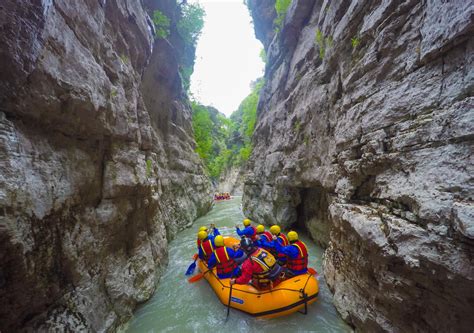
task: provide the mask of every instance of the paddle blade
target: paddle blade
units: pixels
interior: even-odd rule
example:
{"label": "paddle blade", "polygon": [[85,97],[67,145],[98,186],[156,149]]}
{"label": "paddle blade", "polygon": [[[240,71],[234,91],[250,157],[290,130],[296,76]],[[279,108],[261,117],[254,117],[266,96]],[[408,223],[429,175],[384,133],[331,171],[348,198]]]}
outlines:
{"label": "paddle blade", "polygon": [[191,275],[193,274],[196,267],[196,262],[193,262],[188,268],[185,274],[185,275],[189,276],[187,275]]}
{"label": "paddle blade", "polygon": [[188,279],[189,284],[190,283],[194,283],[200,280],[204,277],[204,274],[202,273],[200,273]]}
{"label": "paddle blade", "polygon": [[308,267],[308,272],[312,275],[316,277],[316,278],[320,276],[319,275],[315,269]]}

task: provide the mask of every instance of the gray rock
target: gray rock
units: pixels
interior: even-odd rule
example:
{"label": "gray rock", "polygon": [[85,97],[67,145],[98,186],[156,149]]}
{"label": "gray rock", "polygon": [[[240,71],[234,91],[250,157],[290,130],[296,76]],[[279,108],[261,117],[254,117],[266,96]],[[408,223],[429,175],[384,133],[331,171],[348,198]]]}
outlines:
{"label": "gray rock", "polygon": [[[266,83],[260,96],[256,128],[253,139],[254,149],[246,171],[243,200],[244,212],[255,221],[270,224],[276,223],[288,228],[302,227],[315,240],[325,247],[324,274],[334,294],[334,302],[341,315],[359,331],[424,332],[469,332],[473,326],[474,300],[466,295],[474,289],[472,228],[473,224],[474,170],[474,106],[473,90],[474,7],[471,2],[361,1],[318,2],[293,0],[280,33],[268,44],[269,31],[257,32],[269,55],[265,75]],[[266,22],[269,14],[264,7],[252,7],[254,20]],[[274,29],[260,22],[255,29]]]}
{"label": "gray rock", "polygon": [[[173,48],[168,41],[154,39],[149,17],[140,1],[18,1],[6,0],[0,11],[2,31],[0,37],[0,214],[0,331],[32,330],[37,331],[111,331],[126,321],[137,304],[148,299],[153,293],[162,268],[167,262],[167,241],[210,207],[210,186],[194,147],[191,123],[191,112],[181,85],[178,70],[181,44]],[[170,2],[166,8],[169,17],[174,17],[177,4]]]}

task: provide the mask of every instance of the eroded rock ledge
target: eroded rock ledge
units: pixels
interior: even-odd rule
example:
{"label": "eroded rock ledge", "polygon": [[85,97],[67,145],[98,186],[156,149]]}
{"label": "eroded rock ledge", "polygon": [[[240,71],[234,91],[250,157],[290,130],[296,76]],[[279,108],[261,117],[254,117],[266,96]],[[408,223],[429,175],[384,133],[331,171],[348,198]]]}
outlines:
{"label": "eroded rock ledge", "polygon": [[260,97],[253,152],[244,187],[244,210],[253,218],[268,224],[277,223],[286,227],[297,225],[306,228],[312,237],[326,248],[324,276],[334,293],[335,304],[344,319],[363,332],[383,331],[404,332],[469,332],[473,326],[474,299],[471,295],[474,288],[473,256],[474,252],[474,162],[474,65],[474,5],[470,2],[414,1],[332,1],[292,0],[281,33],[276,36],[270,24],[275,15],[273,8],[264,1],[248,0],[257,27],[256,35],[263,41],[269,59],[266,68],[266,84]]}
{"label": "eroded rock ledge", "polygon": [[[8,0],[0,5],[1,34],[0,73],[0,332],[10,332],[22,329],[72,331],[103,331],[115,328],[128,318],[136,304],[150,298],[160,274],[159,269],[167,260],[167,239],[207,210],[210,204],[209,182],[194,151],[190,115],[178,72],[182,42],[173,27],[168,40],[154,40],[152,23],[141,1],[28,1]],[[174,21],[177,9],[175,1],[162,1],[160,9]],[[146,1],[151,12],[156,1]]]}

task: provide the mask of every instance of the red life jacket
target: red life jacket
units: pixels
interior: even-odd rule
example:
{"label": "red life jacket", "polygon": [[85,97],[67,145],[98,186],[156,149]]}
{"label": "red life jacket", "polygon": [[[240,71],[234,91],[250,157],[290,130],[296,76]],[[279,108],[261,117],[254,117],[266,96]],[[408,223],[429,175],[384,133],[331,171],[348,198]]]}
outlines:
{"label": "red life jacket", "polygon": [[296,258],[292,258],[288,257],[287,262],[287,268],[294,271],[300,271],[306,269],[307,269],[308,261],[308,253],[306,245],[302,242],[298,240],[291,244],[291,246],[295,246],[298,250],[298,255]]}
{"label": "red life jacket", "polygon": [[232,273],[237,266],[238,266],[236,262],[231,258],[229,256],[227,251],[227,247],[223,246],[222,246],[213,251],[217,261],[217,274],[225,274]]}
{"label": "red life jacket", "polygon": [[270,232],[266,231],[263,231],[265,232],[258,234],[261,236],[259,237],[264,237],[264,240],[265,238],[267,242],[271,242],[272,240],[272,234]]}
{"label": "red life jacket", "polygon": [[289,242],[286,236],[282,233],[281,233],[276,237],[279,238],[281,240],[282,246],[288,246],[289,244]]}
{"label": "red life jacket", "polygon": [[197,247],[199,248],[201,246],[202,240],[198,238],[197,241]]}
{"label": "red life jacket", "polygon": [[256,227],[252,226],[250,226],[253,230],[253,235],[250,237],[252,241],[256,241],[257,240],[256,235],[257,237],[257,232]]}
{"label": "red life jacket", "polygon": [[206,259],[207,260],[213,252],[214,251],[214,247],[212,244],[211,240],[208,238],[207,239],[201,242],[200,247]]}

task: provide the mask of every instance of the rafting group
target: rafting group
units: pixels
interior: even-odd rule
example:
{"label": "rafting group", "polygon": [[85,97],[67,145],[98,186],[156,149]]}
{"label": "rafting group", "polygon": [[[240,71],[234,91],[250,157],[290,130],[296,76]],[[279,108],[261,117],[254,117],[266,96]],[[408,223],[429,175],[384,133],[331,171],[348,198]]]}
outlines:
{"label": "rafting group", "polygon": [[224,193],[215,193],[214,196],[214,200],[217,201],[226,200],[230,200],[231,198],[231,197],[230,193],[226,192],[222,192]]}
{"label": "rafting group", "polygon": [[[222,302],[227,305],[258,317],[275,317],[294,312],[315,301],[318,291],[318,283],[315,277],[316,271],[308,266],[308,250],[305,244],[299,238],[297,232],[291,231],[286,235],[281,232],[281,228],[277,225],[271,226],[270,231],[266,231],[264,225],[253,226],[249,219],[244,219],[242,229],[236,226],[236,232],[240,239],[233,237],[224,237],[214,225],[200,227],[197,236],[197,248],[198,252],[195,256],[195,264],[198,260],[198,266],[201,273],[188,280],[193,283],[205,276]],[[188,269],[187,274],[191,274],[194,269],[193,264]]]}

